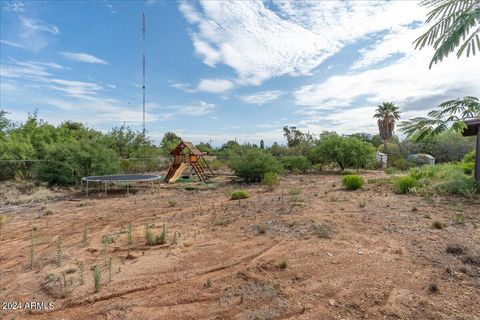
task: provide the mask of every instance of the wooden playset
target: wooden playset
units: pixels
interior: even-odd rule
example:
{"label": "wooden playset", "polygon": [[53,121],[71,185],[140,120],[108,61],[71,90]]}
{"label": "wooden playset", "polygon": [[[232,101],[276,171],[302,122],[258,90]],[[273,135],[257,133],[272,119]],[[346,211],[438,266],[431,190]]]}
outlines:
{"label": "wooden playset", "polygon": [[200,181],[207,182],[210,177],[215,177],[207,162],[203,157],[204,154],[190,142],[182,141],[169,153],[174,157],[172,163],[165,179],[166,182],[171,183],[175,183],[180,177],[187,167],[191,167],[190,174],[194,171]]}

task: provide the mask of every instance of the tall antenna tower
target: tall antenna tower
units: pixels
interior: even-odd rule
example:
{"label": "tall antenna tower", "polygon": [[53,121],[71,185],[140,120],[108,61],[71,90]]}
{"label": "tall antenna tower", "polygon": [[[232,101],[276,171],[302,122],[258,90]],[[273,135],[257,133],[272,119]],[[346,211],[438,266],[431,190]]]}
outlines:
{"label": "tall antenna tower", "polygon": [[145,63],[146,65],[145,56],[145,46],[146,48],[145,41],[145,14],[143,11],[142,16],[142,66],[143,70],[142,74],[143,78],[142,79],[143,109],[143,134],[145,135],[146,131],[145,126],[145,81],[146,68]]}

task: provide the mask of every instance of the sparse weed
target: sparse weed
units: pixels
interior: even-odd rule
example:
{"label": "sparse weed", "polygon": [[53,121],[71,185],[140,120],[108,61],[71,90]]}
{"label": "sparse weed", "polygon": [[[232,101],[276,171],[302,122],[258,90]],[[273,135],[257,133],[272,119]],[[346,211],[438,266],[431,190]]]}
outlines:
{"label": "sparse weed", "polygon": [[313,230],[313,233],[320,238],[325,239],[329,239],[330,237],[330,232],[328,228],[326,226],[322,225],[314,225],[312,226]]}
{"label": "sparse weed", "polygon": [[436,220],[432,223],[432,227],[436,229],[443,229],[446,225],[442,222],[438,220]]}
{"label": "sparse weed", "polygon": [[100,290],[101,284],[101,273],[100,269],[96,266],[94,266],[92,270],[93,274],[94,284],[94,292],[98,292]]}
{"label": "sparse weed", "polygon": [[301,194],[301,190],[297,188],[294,188],[290,190],[289,193],[290,196],[297,196]]}
{"label": "sparse weed", "polygon": [[364,182],[363,178],[357,175],[345,175],[342,180],[343,183],[348,190],[355,190],[363,188]]}
{"label": "sparse weed", "polygon": [[31,229],[30,246],[30,268],[33,269],[34,251],[34,228]]}
{"label": "sparse weed", "polygon": [[61,266],[61,262],[63,257],[62,252],[62,246],[61,239],[62,238],[58,237],[56,243],[56,250],[55,257],[57,266],[59,267]]}
{"label": "sparse weed", "polygon": [[281,270],[285,270],[288,266],[288,262],[285,260],[283,260],[279,263],[278,268]]}
{"label": "sparse weed", "polygon": [[79,262],[80,278],[80,284],[84,285],[84,262],[82,261]]}
{"label": "sparse weed", "polygon": [[128,227],[127,236],[127,256],[130,256],[130,253],[131,247],[133,243],[133,228],[131,222]]}
{"label": "sparse weed", "polygon": [[110,257],[108,261],[108,272],[109,280],[107,281],[111,282],[112,278],[112,257]]}
{"label": "sparse weed", "polygon": [[175,207],[177,205],[177,201],[174,199],[169,199],[167,203],[169,207]]}
{"label": "sparse weed", "polygon": [[461,213],[460,214],[456,214],[453,218],[454,223],[459,224],[465,224],[466,220],[466,218],[465,214]]}
{"label": "sparse weed", "polygon": [[457,244],[451,244],[447,246],[446,251],[447,253],[456,255],[464,253],[465,249],[461,246]]}
{"label": "sparse weed", "polygon": [[438,292],[439,290],[438,285],[435,283],[431,283],[430,285],[429,283],[428,290],[429,292],[433,294]]}

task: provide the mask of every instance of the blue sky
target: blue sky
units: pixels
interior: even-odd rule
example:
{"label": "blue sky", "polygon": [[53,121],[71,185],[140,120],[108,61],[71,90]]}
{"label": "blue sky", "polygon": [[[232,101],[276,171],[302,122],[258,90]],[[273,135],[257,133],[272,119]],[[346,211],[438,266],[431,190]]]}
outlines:
{"label": "blue sky", "polygon": [[372,117],[375,106],[383,101],[393,101],[400,105],[404,119],[424,114],[443,100],[480,93],[480,82],[476,77],[480,66],[478,57],[458,60],[452,57],[428,70],[432,50],[413,50],[412,41],[428,28],[423,23],[427,12],[414,1],[369,2],[365,1],[317,1],[313,2],[265,1],[205,1],[193,2],[151,1],[2,1],[0,43],[1,82],[0,87],[1,105],[15,121],[24,121],[28,113],[37,108],[40,117],[54,124],[67,120],[79,121],[105,131],[124,122],[135,129],[141,129],[141,53],[141,14],[145,11],[147,23],[147,132],[157,142],[166,131],[173,131],[194,142],[211,141],[217,145],[229,139],[257,143],[261,138],[269,144],[275,141],[284,142],[281,129],[285,125],[295,125],[303,130],[318,133],[324,130],[334,130],[340,133],[363,132],[376,133],[376,122]]}

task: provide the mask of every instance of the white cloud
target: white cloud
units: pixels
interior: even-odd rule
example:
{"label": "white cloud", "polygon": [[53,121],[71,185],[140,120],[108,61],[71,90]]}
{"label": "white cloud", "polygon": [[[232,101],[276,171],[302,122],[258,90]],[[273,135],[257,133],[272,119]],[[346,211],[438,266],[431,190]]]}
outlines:
{"label": "white cloud", "polygon": [[102,64],[107,65],[109,64],[105,61],[92,55],[86,53],[68,52],[62,52],[61,54],[68,59],[73,61],[89,63],[94,64]]}
{"label": "white cloud", "polygon": [[28,18],[24,17],[20,17],[20,20],[22,24],[25,28],[31,29],[35,31],[42,31],[57,35],[61,32],[60,31],[58,27],[52,24],[49,24],[41,20]]}
{"label": "white cloud", "polygon": [[19,43],[6,40],[1,39],[0,42],[0,43],[11,46],[17,48],[25,49],[26,47],[23,45]]}
{"label": "white cloud", "polygon": [[477,78],[477,74],[471,71],[480,69],[480,61],[474,59],[466,60],[449,59],[429,70],[428,67],[432,51],[419,51],[385,67],[354,73],[333,76],[320,83],[303,86],[295,92],[296,105],[318,110],[333,109],[337,107],[349,106],[360,99],[366,98],[368,102],[377,104],[383,101],[395,101],[402,106],[419,100],[437,96],[454,95],[452,98],[463,95],[470,95],[480,91],[480,83]]}
{"label": "white cloud", "polygon": [[273,101],[277,99],[281,96],[285,94],[286,93],[280,90],[273,90],[269,91],[262,91],[254,93],[255,94],[239,96],[240,99],[247,103],[260,105]]}
{"label": "white cloud", "polygon": [[177,105],[165,107],[168,109],[173,110],[173,113],[177,115],[189,116],[196,117],[205,115],[211,113],[216,108],[215,104],[204,102],[206,101],[201,101],[194,103]]}
{"label": "white cloud", "polygon": [[25,11],[25,3],[22,1],[5,1],[3,6],[4,10],[11,12],[13,12],[20,13]]}
{"label": "white cloud", "polygon": [[201,1],[201,10],[188,2],[181,2],[179,8],[189,23],[196,25],[198,30],[192,33],[192,41],[196,52],[207,65],[214,67],[219,64],[224,64],[234,69],[238,76],[237,83],[258,85],[270,78],[287,74],[292,75],[308,75],[327,58],[338,52],[346,45],[354,42],[372,33],[424,19],[424,11],[414,2],[347,1],[343,2],[323,1],[298,1],[294,2],[276,1],[270,2],[266,5],[259,1],[205,1]]}
{"label": "white cloud", "polygon": [[224,92],[229,90],[233,87],[233,83],[231,81],[223,79],[201,79],[196,89],[198,91],[202,91],[214,93],[219,93]]}

